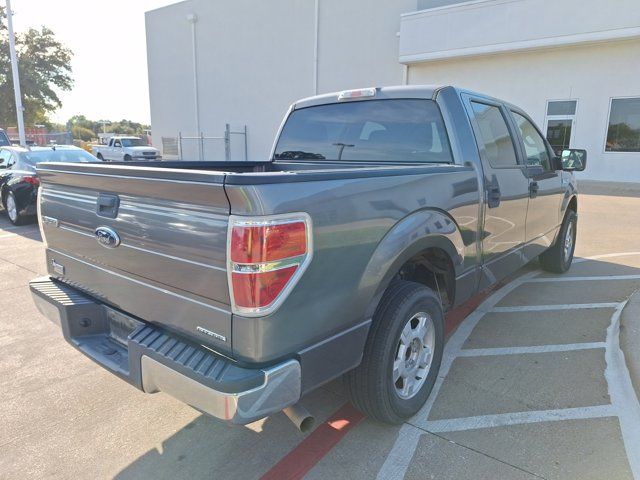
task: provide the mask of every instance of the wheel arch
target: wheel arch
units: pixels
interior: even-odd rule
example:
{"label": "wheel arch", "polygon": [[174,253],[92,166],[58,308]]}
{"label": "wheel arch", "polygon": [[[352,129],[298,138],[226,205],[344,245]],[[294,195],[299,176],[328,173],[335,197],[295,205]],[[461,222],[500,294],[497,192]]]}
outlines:
{"label": "wheel arch", "polygon": [[[433,274],[437,289],[438,284],[436,274],[444,275],[447,279],[442,286],[446,289],[448,303],[452,304],[455,296],[455,278],[462,271],[464,259],[464,244],[460,229],[454,219],[444,211],[433,209],[425,209],[407,216],[396,224],[378,244],[363,274],[360,287],[369,292],[369,300],[366,310],[365,318],[371,318],[384,292],[395,278],[401,278],[422,283],[433,288],[429,275],[425,275],[425,270]],[[434,272],[431,267],[435,267],[446,272]],[[438,260],[438,265],[434,265],[434,258]],[[443,291],[436,291],[442,297]],[[412,268],[419,265],[419,269]]]}

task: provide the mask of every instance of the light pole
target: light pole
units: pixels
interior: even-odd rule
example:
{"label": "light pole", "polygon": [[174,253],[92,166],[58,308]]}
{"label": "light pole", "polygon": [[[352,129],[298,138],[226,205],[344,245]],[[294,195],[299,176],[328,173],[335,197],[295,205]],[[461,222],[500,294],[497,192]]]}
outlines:
{"label": "light pole", "polygon": [[202,141],[203,134],[200,129],[199,97],[198,73],[197,62],[196,24],[198,20],[196,13],[191,13],[186,17],[191,26],[192,53],[193,73],[194,103],[195,123],[197,133],[200,138],[199,147],[199,160],[203,161],[203,146]]}
{"label": "light pole", "polygon": [[22,146],[26,146],[26,140],[23,113],[24,109],[22,102],[19,78],[18,65],[17,57],[15,47],[15,38],[13,29],[11,4],[10,0],[6,0],[7,19],[10,53],[14,91],[18,128],[20,143]]}

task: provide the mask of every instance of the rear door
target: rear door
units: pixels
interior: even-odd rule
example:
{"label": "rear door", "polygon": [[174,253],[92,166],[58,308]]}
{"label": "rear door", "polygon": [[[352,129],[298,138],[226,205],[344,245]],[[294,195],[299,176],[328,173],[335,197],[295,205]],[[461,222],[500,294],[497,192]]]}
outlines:
{"label": "rear door", "polygon": [[483,167],[485,196],[484,221],[482,236],[482,250],[483,272],[480,289],[501,279],[521,267],[525,262],[522,248],[525,241],[525,230],[528,199],[528,181],[524,165],[519,163],[516,142],[517,138],[507,112],[503,105],[492,100],[464,94],[463,99],[470,118]]}
{"label": "rear door", "polygon": [[125,167],[95,164],[43,164],[37,169],[41,182],[40,193],[41,223],[47,246],[47,263],[50,274],[85,291],[108,304],[140,318],[192,336],[197,336],[221,350],[231,351],[231,319],[226,267],[226,246],[229,206],[223,187],[224,175],[220,173],[159,168]]}
{"label": "rear door", "polygon": [[526,240],[528,244],[524,252],[528,259],[532,259],[544,251],[552,244],[561,221],[561,205],[564,194],[562,184],[561,173],[553,169],[552,159],[555,154],[533,122],[522,112],[512,108],[511,113],[519,140],[519,144],[527,169],[529,180],[529,200],[526,224]]}

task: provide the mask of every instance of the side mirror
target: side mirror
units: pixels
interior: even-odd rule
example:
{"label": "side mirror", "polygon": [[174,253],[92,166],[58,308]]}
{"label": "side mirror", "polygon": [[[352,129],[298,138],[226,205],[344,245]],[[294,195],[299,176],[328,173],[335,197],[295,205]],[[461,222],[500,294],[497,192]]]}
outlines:
{"label": "side mirror", "polygon": [[564,149],[560,157],[561,164],[562,170],[567,171],[581,171],[585,170],[587,161],[587,151],[583,149]]}

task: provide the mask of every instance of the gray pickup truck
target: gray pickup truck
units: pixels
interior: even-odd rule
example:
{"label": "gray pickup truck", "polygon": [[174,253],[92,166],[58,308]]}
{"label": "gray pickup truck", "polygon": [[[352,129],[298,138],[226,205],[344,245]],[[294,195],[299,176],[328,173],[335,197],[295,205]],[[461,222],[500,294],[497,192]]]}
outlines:
{"label": "gray pickup truck", "polygon": [[307,393],[343,374],[352,403],[364,413],[383,422],[398,423],[417,412],[432,390],[444,352],[445,313],[538,257],[544,269],[561,273],[570,267],[575,246],[578,198],[573,171],[585,169],[586,151],[568,149],[558,158],[536,126],[520,108],[499,100],[449,86],[405,86],[354,90],[308,98],[295,103],[286,114],[268,162],[188,162],[84,164],[40,164],[39,216],[49,276],[31,281],[32,295],[41,313],[60,324],[65,339],[90,358],[146,393],[163,391],[204,412],[233,423],[245,424],[285,409],[294,418],[299,399]]}

